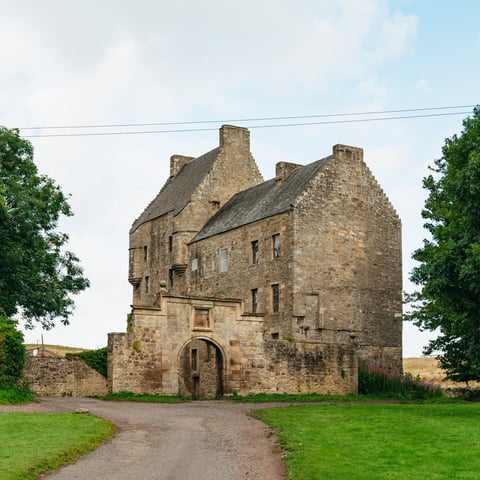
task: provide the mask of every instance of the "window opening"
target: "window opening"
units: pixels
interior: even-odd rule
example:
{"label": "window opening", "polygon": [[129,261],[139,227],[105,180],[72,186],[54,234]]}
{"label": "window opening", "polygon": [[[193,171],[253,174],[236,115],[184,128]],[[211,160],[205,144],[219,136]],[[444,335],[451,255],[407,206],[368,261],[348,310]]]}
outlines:
{"label": "window opening", "polygon": [[149,276],[145,276],[145,294],[149,294],[150,292],[150,278]]}
{"label": "window opening", "polygon": [[175,274],[173,269],[169,269],[169,284],[170,288],[172,288],[174,287],[175,279]]}
{"label": "window opening", "polygon": [[277,284],[273,284],[272,287],[272,307],[273,313],[278,313],[279,311],[279,285]]}
{"label": "window opening", "polygon": [[144,261],[147,261],[148,257],[148,246],[144,246],[143,248],[144,256]]}
{"label": "window opening", "polygon": [[220,259],[220,272],[224,272],[228,271],[228,252],[226,248],[222,248],[219,253]]}
{"label": "window opening", "polygon": [[194,372],[198,371],[198,351],[195,347],[195,349],[191,349],[191,370]]}
{"label": "window opening", "polygon": [[255,288],[251,290],[251,299],[252,303],[251,308],[252,313],[257,313],[258,305],[258,290],[259,289]]}
{"label": "window opening", "polygon": [[169,236],[168,239],[168,251],[171,253],[173,250],[173,236]]}
{"label": "window opening", "polygon": [[272,236],[273,250],[273,258],[280,258],[280,236],[279,234],[275,234]]}
{"label": "window opening", "polygon": [[259,260],[259,249],[258,240],[255,240],[251,242],[252,248],[252,262],[253,264],[257,264]]}
{"label": "window opening", "polygon": [[198,268],[198,257],[196,257],[192,259],[191,263],[191,267],[192,271],[196,271]]}
{"label": "window opening", "polygon": [[219,210],[220,208],[220,201],[212,201],[211,203],[212,207],[212,210]]}

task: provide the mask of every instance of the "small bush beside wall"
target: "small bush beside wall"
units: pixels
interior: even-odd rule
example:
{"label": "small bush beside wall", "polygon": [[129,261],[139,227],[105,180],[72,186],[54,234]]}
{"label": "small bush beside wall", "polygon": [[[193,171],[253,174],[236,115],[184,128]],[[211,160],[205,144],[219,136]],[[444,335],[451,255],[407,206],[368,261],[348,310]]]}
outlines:
{"label": "small bush beside wall", "polygon": [[79,353],[71,354],[67,354],[67,357],[72,356],[77,357],[83,360],[89,366],[97,371],[107,379],[107,346],[99,349],[94,350],[90,350]]}
{"label": "small bush beside wall", "polygon": [[389,374],[382,369],[364,364],[359,366],[359,383],[358,390],[360,395],[373,395],[388,398],[409,399],[413,400],[422,399],[430,399],[442,397],[443,393],[439,386],[422,381],[419,377],[414,377],[409,373],[402,375],[393,375]]}

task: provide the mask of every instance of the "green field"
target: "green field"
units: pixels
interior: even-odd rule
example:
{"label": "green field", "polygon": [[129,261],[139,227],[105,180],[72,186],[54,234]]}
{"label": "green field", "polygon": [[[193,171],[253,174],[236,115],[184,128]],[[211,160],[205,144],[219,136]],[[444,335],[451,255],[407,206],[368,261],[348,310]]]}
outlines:
{"label": "green field", "polygon": [[432,480],[477,480],[480,476],[480,404],[396,404],[374,403],[325,403],[258,410],[254,415],[271,426],[277,434],[286,454],[285,459],[289,474],[287,479],[294,480],[409,480],[413,479]]}
{"label": "green field", "polygon": [[38,478],[41,473],[49,471],[74,461],[80,456],[96,448],[105,440],[112,437],[115,432],[115,428],[110,422],[88,414],[45,414],[23,413],[0,413],[0,480],[25,480]]}

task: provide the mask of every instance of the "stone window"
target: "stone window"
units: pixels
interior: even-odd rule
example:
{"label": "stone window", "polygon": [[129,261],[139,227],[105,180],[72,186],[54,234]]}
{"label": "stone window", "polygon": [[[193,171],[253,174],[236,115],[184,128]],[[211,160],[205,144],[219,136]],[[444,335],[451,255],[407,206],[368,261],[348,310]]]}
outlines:
{"label": "stone window", "polygon": [[192,259],[191,263],[191,267],[192,271],[194,271],[198,270],[198,257],[196,257]]}
{"label": "stone window", "polygon": [[253,313],[257,313],[258,305],[258,290],[259,289],[255,288],[251,290],[251,302],[252,300],[251,308],[251,312]]}
{"label": "stone window", "polygon": [[207,308],[194,308],[194,319],[193,323],[194,329],[210,329],[210,310]]}
{"label": "stone window", "polygon": [[226,248],[222,248],[219,252],[219,262],[220,272],[227,272],[228,270],[228,251]]}
{"label": "stone window", "polygon": [[278,313],[279,311],[279,285],[277,284],[272,284],[271,289],[272,287],[272,309],[273,313]]}
{"label": "stone window", "polygon": [[175,279],[175,274],[173,269],[169,269],[169,273],[168,271],[169,277],[169,287],[172,288],[174,287]]}
{"label": "stone window", "polygon": [[211,203],[212,207],[212,210],[219,210],[220,208],[220,201],[212,201]]}
{"label": "stone window", "polygon": [[173,236],[169,236],[168,239],[168,251],[171,253],[173,250]]}
{"label": "stone window", "polygon": [[191,349],[191,369],[193,372],[197,372],[198,370],[198,349],[194,348],[196,349]]}
{"label": "stone window", "polygon": [[144,257],[144,261],[146,262],[148,258],[148,246],[144,246],[143,249]]}
{"label": "stone window", "polygon": [[144,282],[145,288],[145,294],[149,294],[150,292],[150,278],[149,276],[145,276],[144,281],[145,279],[145,284]]}
{"label": "stone window", "polygon": [[252,262],[253,264],[257,264],[259,260],[259,247],[258,240],[255,240],[251,242],[252,250]]}
{"label": "stone window", "polygon": [[272,237],[273,257],[274,258],[280,258],[280,252],[281,254],[280,245],[280,234],[274,234]]}

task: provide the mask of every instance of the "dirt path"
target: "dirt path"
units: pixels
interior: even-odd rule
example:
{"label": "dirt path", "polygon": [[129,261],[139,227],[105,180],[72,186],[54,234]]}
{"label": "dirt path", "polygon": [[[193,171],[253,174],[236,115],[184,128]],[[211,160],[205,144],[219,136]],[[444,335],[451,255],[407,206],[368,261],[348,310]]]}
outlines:
{"label": "dirt path", "polygon": [[111,420],[118,426],[119,432],[114,439],[72,465],[65,467],[56,473],[41,478],[55,480],[133,480],[149,479],[154,480],[243,480],[247,479],[278,480],[285,478],[285,470],[275,438],[268,435],[268,430],[264,424],[247,416],[247,412],[266,405],[237,404],[224,401],[201,401],[178,404],[147,404],[128,402],[107,402],[85,398],[43,398],[40,403],[19,407],[0,407],[4,411],[69,412],[81,407],[88,408],[91,413]]}

